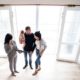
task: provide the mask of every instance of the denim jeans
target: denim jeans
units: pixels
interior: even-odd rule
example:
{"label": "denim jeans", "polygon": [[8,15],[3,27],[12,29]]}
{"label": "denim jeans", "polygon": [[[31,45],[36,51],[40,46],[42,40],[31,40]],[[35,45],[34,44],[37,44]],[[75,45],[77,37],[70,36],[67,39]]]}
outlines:
{"label": "denim jeans", "polygon": [[24,55],[25,61],[25,65],[28,65],[28,59],[27,55],[29,55],[29,65],[32,66],[32,53],[27,51],[24,51]]}
{"label": "denim jeans", "polygon": [[40,52],[37,48],[36,50],[36,55],[37,57],[35,63],[35,67],[37,70],[38,66],[39,65],[41,64],[40,58],[41,58]]}

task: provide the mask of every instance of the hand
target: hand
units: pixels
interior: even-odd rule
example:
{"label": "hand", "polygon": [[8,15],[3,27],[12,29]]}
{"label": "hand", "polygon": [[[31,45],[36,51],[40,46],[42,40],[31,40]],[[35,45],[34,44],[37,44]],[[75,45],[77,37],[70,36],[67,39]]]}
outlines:
{"label": "hand", "polygon": [[33,51],[30,51],[31,56],[33,53]]}
{"label": "hand", "polygon": [[45,50],[46,49],[44,49],[40,51],[41,55],[42,57],[42,55]]}
{"label": "hand", "polygon": [[20,53],[24,52],[25,51],[19,50],[17,51]]}

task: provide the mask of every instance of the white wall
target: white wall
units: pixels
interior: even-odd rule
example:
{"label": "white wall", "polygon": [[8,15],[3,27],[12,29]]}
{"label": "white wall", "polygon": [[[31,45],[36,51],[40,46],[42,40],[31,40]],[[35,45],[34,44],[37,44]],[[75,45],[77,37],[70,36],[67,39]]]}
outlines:
{"label": "white wall", "polygon": [[0,4],[48,4],[61,5],[73,4],[80,5],[80,0],[0,0]]}

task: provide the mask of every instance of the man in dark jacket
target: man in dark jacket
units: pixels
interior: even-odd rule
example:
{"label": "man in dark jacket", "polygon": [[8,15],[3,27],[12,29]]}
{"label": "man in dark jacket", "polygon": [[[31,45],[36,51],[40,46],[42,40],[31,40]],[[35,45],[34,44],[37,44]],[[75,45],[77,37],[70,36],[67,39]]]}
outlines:
{"label": "man in dark jacket", "polygon": [[32,54],[35,48],[35,42],[34,35],[35,34],[31,33],[31,29],[28,25],[25,29],[25,35],[24,33],[25,37],[25,41],[24,52],[25,64],[26,65],[22,68],[24,69],[28,66],[27,53],[29,56],[29,64],[31,69],[33,69],[32,66]]}

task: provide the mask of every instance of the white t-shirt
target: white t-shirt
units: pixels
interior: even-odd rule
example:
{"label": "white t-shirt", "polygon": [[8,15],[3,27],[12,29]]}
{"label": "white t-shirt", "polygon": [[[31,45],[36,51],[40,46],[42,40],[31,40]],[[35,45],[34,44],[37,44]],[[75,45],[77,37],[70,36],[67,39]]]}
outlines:
{"label": "white t-shirt", "polygon": [[40,51],[46,48],[47,47],[45,41],[43,40],[36,40],[35,45],[36,43],[36,48],[40,50]]}
{"label": "white t-shirt", "polygon": [[40,41],[36,40],[35,45],[36,43],[36,48],[40,50],[41,44],[40,46]]}

